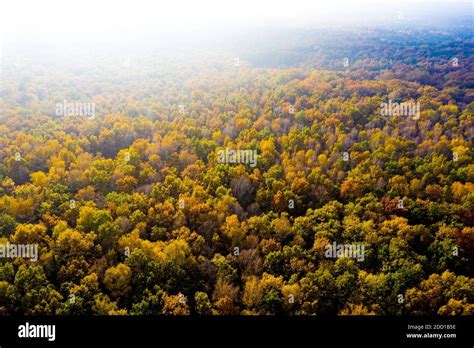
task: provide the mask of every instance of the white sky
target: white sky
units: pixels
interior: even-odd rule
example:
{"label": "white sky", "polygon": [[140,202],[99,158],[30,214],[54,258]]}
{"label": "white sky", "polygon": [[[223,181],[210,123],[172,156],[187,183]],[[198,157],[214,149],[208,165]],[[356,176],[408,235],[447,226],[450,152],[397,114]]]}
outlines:
{"label": "white sky", "polygon": [[439,2],[443,3],[466,2],[470,0],[453,1],[379,0],[229,0],[75,0],[7,0],[1,2],[0,9],[4,30],[9,31],[13,29],[17,32],[95,32],[103,30],[114,30],[118,27],[132,29],[137,29],[151,27],[161,30],[181,30],[203,28],[210,24],[222,24],[240,22],[257,22],[267,19],[288,19],[297,18],[309,13],[334,12],[344,9],[359,8],[365,6],[375,7],[384,4],[398,4],[418,2],[427,3]]}
{"label": "white sky", "polygon": [[393,8],[414,3],[453,3],[473,3],[469,0],[447,0],[441,1],[423,0],[259,0],[79,0],[3,0],[0,4],[0,33],[11,41],[25,39],[48,38],[55,41],[92,40],[99,38],[131,39],[142,34],[216,32],[269,25],[278,26],[293,25],[341,20],[357,19],[356,11],[367,8],[374,12],[387,6]]}

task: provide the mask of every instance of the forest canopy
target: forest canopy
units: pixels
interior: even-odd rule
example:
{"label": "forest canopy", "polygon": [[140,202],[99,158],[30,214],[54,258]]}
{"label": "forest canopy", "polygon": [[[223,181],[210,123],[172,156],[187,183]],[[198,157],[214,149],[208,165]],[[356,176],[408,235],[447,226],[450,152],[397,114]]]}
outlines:
{"label": "forest canopy", "polygon": [[[237,55],[212,53],[176,58],[161,54],[139,57],[102,57],[96,65],[83,58],[73,67],[49,61],[13,60],[4,69],[0,105],[0,314],[115,315],[352,315],[421,314],[474,315],[474,169],[472,144],[474,124],[472,39],[453,30],[440,39],[437,33],[391,30],[326,33],[299,32],[289,46],[257,51],[243,48]],[[11,253],[17,246],[36,246],[37,260]],[[402,112],[404,103],[419,107],[417,112]]]}

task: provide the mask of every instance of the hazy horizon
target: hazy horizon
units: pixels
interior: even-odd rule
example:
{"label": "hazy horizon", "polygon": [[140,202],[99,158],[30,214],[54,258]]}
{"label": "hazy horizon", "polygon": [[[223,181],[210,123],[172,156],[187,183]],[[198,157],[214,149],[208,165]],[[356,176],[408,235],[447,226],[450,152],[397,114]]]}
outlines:
{"label": "hazy horizon", "polygon": [[418,27],[469,26],[472,22],[472,1],[375,1],[371,0],[355,1],[343,0],[323,1],[296,0],[289,3],[281,0],[273,1],[254,1],[244,0],[228,3],[210,0],[196,2],[185,0],[169,3],[140,0],[132,2],[128,0],[94,2],[87,0],[75,4],[52,0],[37,2],[29,0],[24,0],[1,5],[0,35],[6,47],[13,45],[24,46],[51,45],[60,47],[106,45],[121,47],[138,43],[149,44],[167,44],[178,42],[182,44],[199,43],[210,43],[234,37],[251,37],[265,31],[275,32],[294,29],[347,28],[362,26],[388,27],[394,26],[410,30]]}

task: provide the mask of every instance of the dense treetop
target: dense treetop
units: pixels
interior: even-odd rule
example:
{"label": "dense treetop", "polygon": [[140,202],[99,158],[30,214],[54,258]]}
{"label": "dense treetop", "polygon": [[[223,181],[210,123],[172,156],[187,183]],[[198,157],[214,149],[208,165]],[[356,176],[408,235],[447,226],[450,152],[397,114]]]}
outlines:
{"label": "dense treetop", "polygon": [[[39,260],[0,258],[0,313],[5,314],[450,314],[474,314],[474,170],[472,145],[474,124],[472,41],[448,32],[449,41],[392,32],[371,32],[365,40],[381,44],[364,44],[364,38],[351,33],[352,41],[335,42],[326,50],[299,50],[290,61],[284,53],[265,65],[266,51],[257,57],[243,54],[238,65],[229,54],[172,59],[168,57],[132,58],[129,65],[106,61],[92,68],[87,61],[75,68],[33,63],[26,60],[6,71],[0,98],[0,239],[3,244],[38,244]],[[333,243],[365,245],[364,261],[348,257],[327,258],[324,247]],[[243,163],[218,163],[218,151],[226,149],[257,150],[256,167]],[[420,103],[420,118],[381,115],[381,104],[390,102]],[[95,103],[94,117],[55,114],[56,104],[64,102]],[[348,56],[349,66],[341,65]]]}

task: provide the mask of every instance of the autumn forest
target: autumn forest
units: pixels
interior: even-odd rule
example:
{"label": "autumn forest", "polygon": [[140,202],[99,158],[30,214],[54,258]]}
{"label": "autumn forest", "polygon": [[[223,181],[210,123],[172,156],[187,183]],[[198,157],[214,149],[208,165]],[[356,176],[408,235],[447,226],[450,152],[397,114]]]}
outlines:
{"label": "autumn forest", "polygon": [[68,63],[39,54],[39,58],[3,56],[0,113],[0,314],[66,315],[474,315],[474,170],[472,141],[474,134],[474,70],[472,29],[419,30],[388,28],[329,31],[299,30],[285,36],[257,37],[247,42],[226,43],[220,51],[185,49],[174,55],[167,51],[127,54],[105,51],[82,55],[67,51]]}

